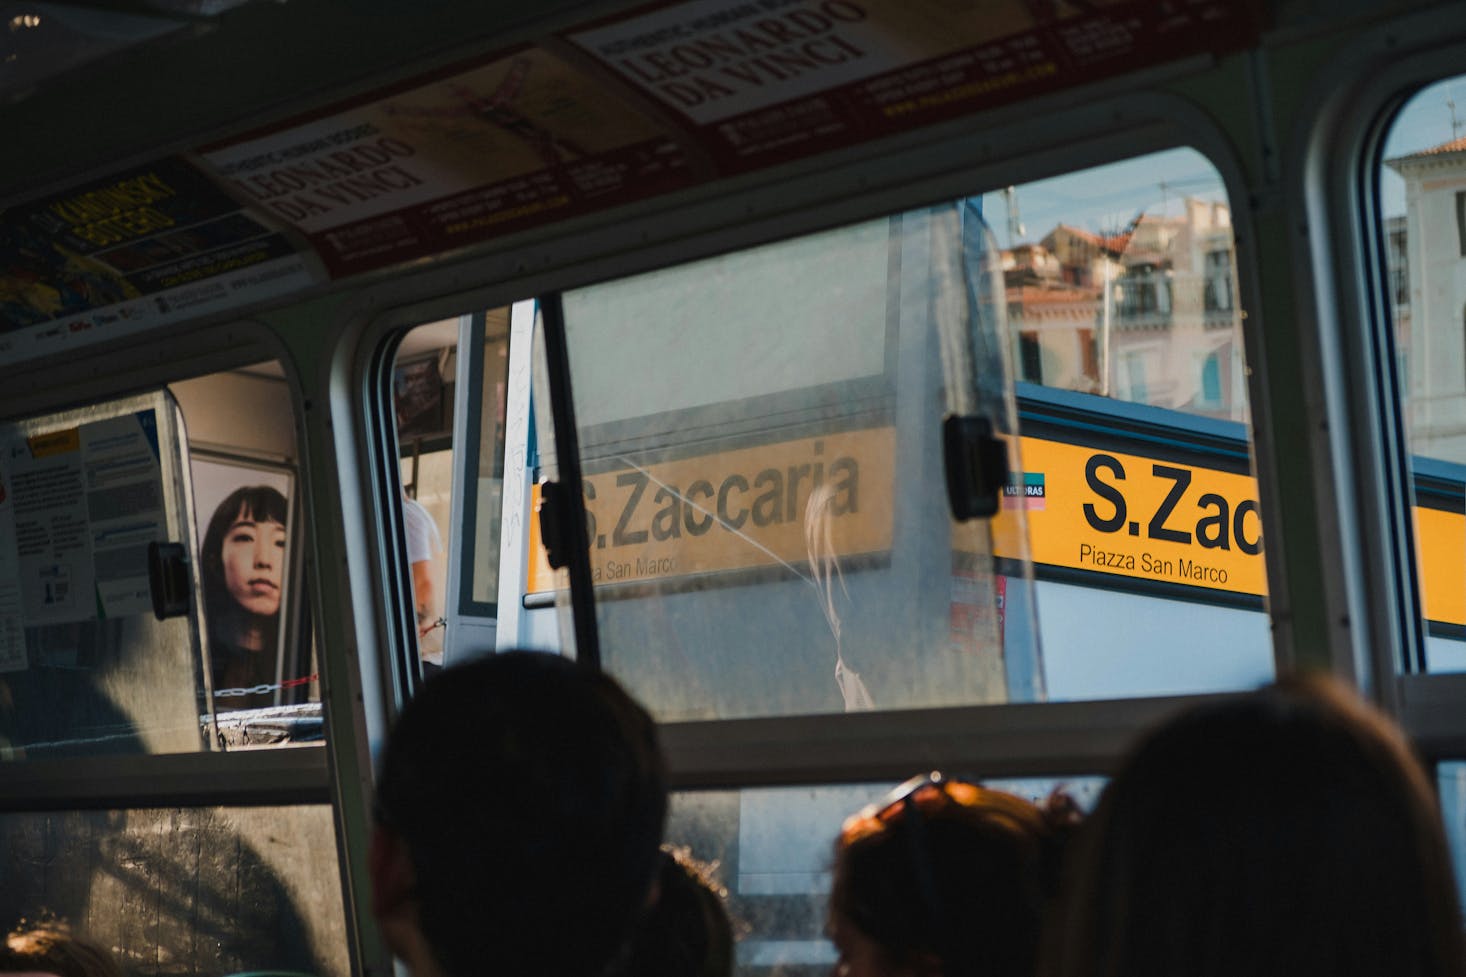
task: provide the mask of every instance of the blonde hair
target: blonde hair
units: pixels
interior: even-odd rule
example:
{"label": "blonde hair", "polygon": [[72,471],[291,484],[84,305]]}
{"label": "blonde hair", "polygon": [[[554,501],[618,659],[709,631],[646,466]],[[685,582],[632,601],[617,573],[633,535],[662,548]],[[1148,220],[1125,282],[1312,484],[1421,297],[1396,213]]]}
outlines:
{"label": "blonde hair", "polygon": [[4,946],[0,951],[0,973],[44,972],[61,977],[125,977],[122,968],[108,952],[93,944],[75,937],[69,924],[63,920],[49,919],[33,924],[24,921],[7,935]]}

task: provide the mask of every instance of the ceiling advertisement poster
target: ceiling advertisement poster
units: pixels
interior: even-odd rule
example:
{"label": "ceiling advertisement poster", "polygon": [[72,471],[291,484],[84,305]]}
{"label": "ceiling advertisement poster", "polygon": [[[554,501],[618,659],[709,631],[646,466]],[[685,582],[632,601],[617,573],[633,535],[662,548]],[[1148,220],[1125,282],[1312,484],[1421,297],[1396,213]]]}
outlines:
{"label": "ceiling advertisement poster", "polygon": [[126,334],[165,322],[194,317],[296,290],[316,280],[305,259],[269,219],[249,211],[182,158],[165,158],[68,192],[0,212],[0,365]]}
{"label": "ceiling advertisement poster", "polygon": [[1048,91],[1203,52],[1238,46],[1257,30],[1246,5],[1212,0],[1175,0],[1165,3],[1106,0],[1082,4],[1021,0],[958,4],[947,0],[698,0],[660,6],[568,34],[568,40],[617,74],[626,83],[695,126],[699,141],[724,169],[745,169],[874,138]]}
{"label": "ceiling advertisement poster", "polygon": [[437,258],[508,234],[857,144],[1178,59],[1235,50],[1256,37],[1262,21],[1256,3],[1221,0],[997,0],[983,5],[940,0],[692,0],[649,4],[368,93],[323,110],[136,167],[0,213],[0,367],[163,324],[232,311],[369,271]]}
{"label": "ceiling advertisement poster", "polygon": [[608,98],[598,81],[543,49],[531,48],[280,131],[204,150],[200,156],[218,177],[261,209],[304,233],[335,277],[471,244],[507,231],[646,196],[688,182],[683,151],[658,126],[614,96]]}

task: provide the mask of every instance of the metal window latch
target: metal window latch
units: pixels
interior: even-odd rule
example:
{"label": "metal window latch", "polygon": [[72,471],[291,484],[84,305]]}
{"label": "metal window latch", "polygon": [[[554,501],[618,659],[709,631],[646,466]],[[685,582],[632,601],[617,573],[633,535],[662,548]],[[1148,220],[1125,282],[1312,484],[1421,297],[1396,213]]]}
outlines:
{"label": "metal window latch", "polygon": [[1003,491],[1009,476],[1006,444],[994,434],[991,420],[982,416],[949,415],[943,422],[943,445],[948,498],[954,520],[962,521],[993,516],[999,509]]}
{"label": "metal window latch", "polygon": [[187,615],[190,601],[189,556],[186,548],[182,543],[154,541],[148,544],[147,557],[149,586],[153,612],[158,621]]}

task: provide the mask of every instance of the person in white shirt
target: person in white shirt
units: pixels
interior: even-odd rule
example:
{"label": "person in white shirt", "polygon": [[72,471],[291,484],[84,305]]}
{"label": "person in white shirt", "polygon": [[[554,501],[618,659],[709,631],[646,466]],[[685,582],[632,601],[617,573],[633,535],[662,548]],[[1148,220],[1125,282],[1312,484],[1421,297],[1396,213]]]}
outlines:
{"label": "person in white shirt", "polygon": [[440,533],[433,519],[424,506],[403,492],[403,503],[408,559],[411,566],[414,604],[417,626],[419,656],[428,671],[442,667],[445,623],[442,613],[442,599],[436,571],[436,559],[443,549]]}

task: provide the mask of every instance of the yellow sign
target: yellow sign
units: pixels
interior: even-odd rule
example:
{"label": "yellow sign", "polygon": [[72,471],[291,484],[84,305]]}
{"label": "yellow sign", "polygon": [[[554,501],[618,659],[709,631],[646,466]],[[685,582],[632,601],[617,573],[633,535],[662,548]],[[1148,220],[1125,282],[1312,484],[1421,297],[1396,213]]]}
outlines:
{"label": "yellow sign", "polygon": [[1024,473],[1005,499],[1005,511],[995,521],[995,550],[999,556],[1017,559],[1023,555],[1012,508],[1024,508],[1033,562],[1140,579],[1262,596],[1266,593],[1260,520],[1253,477],[1028,436],[1020,440]]}
{"label": "yellow sign", "polygon": [[29,449],[33,458],[37,459],[75,452],[80,449],[79,428],[72,428],[41,435],[31,436],[28,440]]}
{"label": "yellow sign", "polygon": [[[888,551],[892,542],[894,428],[878,428],[604,472],[585,478],[594,582],[628,582],[809,561],[804,525],[812,491],[822,485],[834,552],[842,557]],[[1033,563],[1257,596],[1267,594],[1256,483],[1251,476],[1034,437],[1020,438],[1024,474],[1013,480],[1002,512],[993,522],[995,556],[1017,560],[1024,556],[1014,509],[1023,508]],[[1466,515],[1418,506],[1414,510],[1425,618],[1442,623],[1466,625]],[[543,592],[556,586],[541,545],[537,519],[531,520],[528,592]]]}
{"label": "yellow sign", "polygon": [[[584,477],[593,583],[604,584],[643,581],[750,568],[805,564],[811,559],[806,524],[820,527],[814,544],[842,558],[889,551],[892,539],[895,429],[887,427],[828,435],[641,466],[633,464]],[[530,521],[528,593],[554,589],[554,576],[545,560],[537,518]]]}
{"label": "yellow sign", "polygon": [[1466,514],[1416,506],[1414,513],[1417,541],[1417,551],[1424,617],[1429,620],[1466,626]]}

